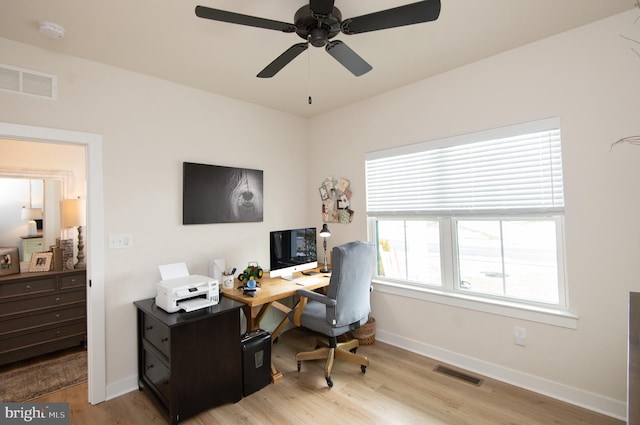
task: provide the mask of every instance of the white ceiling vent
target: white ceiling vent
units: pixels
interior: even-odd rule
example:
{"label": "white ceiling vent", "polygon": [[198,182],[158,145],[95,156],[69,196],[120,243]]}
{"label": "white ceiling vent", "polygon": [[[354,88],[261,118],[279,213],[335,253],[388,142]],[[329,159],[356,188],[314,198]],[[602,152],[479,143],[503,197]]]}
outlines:
{"label": "white ceiling vent", "polygon": [[22,68],[15,67],[8,65],[0,64],[0,90],[43,97],[55,100],[57,97],[57,78],[55,75],[47,74]]}

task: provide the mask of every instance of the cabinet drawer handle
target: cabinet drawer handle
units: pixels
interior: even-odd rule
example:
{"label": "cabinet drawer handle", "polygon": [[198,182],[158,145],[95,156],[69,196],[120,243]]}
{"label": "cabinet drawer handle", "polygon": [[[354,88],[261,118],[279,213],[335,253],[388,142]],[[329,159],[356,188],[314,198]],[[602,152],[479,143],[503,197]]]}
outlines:
{"label": "cabinet drawer handle", "polygon": [[71,281],[72,284],[75,284],[76,283],[76,279],[74,278],[72,278]]}
{"label": "cabinet drawer handle", "polygon": [[147,327],[146,325],[145,330],[149,331],[153,329],[153,326],[151,325],[148,326]]}
{"label": "cabinet drawer handle", "polygon": [[60,314],[56,314],[56,316],[55,316],[57,320],[60,320]]}
{"label": "cabinet drawer handle", "polygon": [[61,299],[60,297],[56,297],[55,302],[58,303],[62,300]]}
{"label": "cabinet drawer handle", "polygon": [[154,364],[151,364],[147,366],[147,368],[148,370],[153,368],[154,366]]}
{"label": "cabinet drawer handle", "polygon": [[30,291],[31,289],[31,285],[27,285],[25,289],[27,290],[25,291]]}
{"label": "cabinet drawer handle", "polygon": [[161,342],[167,342],[169,338],[167,337],[163,338],[162,337]]}

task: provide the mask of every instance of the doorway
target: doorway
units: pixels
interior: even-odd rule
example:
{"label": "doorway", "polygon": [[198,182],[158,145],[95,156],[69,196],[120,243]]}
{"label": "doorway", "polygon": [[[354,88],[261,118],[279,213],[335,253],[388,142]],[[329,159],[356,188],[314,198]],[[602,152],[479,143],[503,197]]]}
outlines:
{"label": "doorway", "polygon": [[106,356],[104,266],[104,229],[102,146],[102,136],[97,134],[0,122],[0,138],[12,140],[59,144],[75,144],[85,146],[87,216],[87,277],[88,281],[87,292],[87,334],[88,356],[88,400],[92,405],[106,400]]}

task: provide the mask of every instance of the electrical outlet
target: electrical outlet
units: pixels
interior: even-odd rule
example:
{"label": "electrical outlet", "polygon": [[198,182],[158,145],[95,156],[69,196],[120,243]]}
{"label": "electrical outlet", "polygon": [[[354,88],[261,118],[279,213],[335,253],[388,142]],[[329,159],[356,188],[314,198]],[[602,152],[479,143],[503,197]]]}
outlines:
{"label": "electrical outlet", "polygon": [[526,346],[526,341],[527,337],[525,328],[516,326],[514,329],[514,344],[521,346]]}
{"label": "electrical outlet", "polygon": [[109,249],[118,249],[131,248],[133,245],[133,239],[131,234],[112,234],[114,235],[109,235],[109,239],[108,244]]}

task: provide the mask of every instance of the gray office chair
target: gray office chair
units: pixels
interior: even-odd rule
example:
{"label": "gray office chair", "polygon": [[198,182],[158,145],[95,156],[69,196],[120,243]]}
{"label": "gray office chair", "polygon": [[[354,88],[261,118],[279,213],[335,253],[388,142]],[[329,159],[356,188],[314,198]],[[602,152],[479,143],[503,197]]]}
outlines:
{"label": "gray office chair", "polygon": [[332,248],[332,272],[326,296],[303,288],[296,291],[301,298],[298,307],[289,314],[289,320],[297,326],[302,326],[327,336],[328,342],[324,341],[325,346],[309,352],[296,353],[299,372],[302,361],[326,358],[325,376],[328,386],[332,387],[331,371],[335,357],[360,365],[364,374],[369,363],[367,357],[356,354],[358,339],[337,343],[337,337],[356,329],[367,322],[370,311],[370,299],[371,283],[375,268],[375,253],[373,244],[360,241],[356,241]]}

